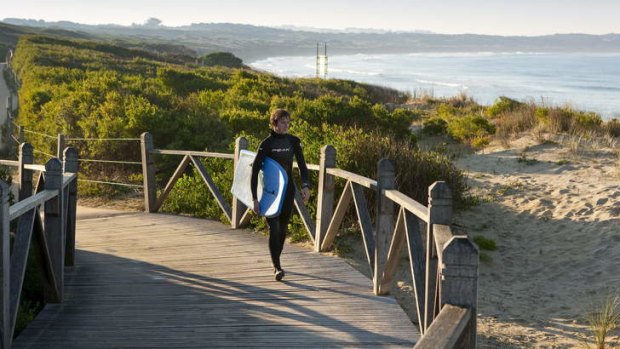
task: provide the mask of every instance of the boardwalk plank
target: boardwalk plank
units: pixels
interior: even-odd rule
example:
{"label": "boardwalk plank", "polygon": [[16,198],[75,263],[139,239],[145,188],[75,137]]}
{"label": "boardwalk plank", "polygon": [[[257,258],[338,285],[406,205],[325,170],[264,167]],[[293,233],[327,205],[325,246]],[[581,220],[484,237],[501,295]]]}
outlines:
{"label": "boardwalk plank", "polygon": [[248,347],[327,348],[334,347],[411,348],[419,338],[418,331],[392,297],[373,296],[371,281],[337,257],[313,253],[310,249],[286,245],[282,259],[287,274],[283,282],[274,282],[266,237],[246,230],[233,230],[218,222],[171,215],[137,213],[79,220],[76,228],[76,266],[66,269],[65,300],[63,304],[49,304],[14,342],[14,348],[169,348]]}

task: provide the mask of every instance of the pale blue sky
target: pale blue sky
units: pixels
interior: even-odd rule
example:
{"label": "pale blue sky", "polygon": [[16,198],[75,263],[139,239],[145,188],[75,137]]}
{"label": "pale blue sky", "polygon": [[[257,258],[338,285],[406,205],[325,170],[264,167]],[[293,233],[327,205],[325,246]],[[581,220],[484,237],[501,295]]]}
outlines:
{"label": "pale blue sky", "polygon": [[144,23],[148,17],[157,17],[167,26],[177,26],[195,23],[225,22],[273,26],[290,25],[340,29],[350,27],[413,31],[418,30],[428,30],[440,33],[468,33],[510,35],[538,35],[558,33],[586,33],[595,34],[620,33],[620,0],[424,0],[305,0],[301,1],[289,0],[214,0],[107,0],[103,1],[87,0],[14,0],[4,2],[0,8],[0,19],[12,17],[17,18],[42,19],[49,21],[65,20],[89,24],[121,24]]}

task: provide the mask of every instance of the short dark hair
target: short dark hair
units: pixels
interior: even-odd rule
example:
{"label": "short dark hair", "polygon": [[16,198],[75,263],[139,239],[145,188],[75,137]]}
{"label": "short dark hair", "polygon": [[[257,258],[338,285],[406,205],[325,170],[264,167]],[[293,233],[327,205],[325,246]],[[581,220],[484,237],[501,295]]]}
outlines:
{"label": "short dark hair", "polygon": [[290,121],[291,117],[290,114],[287,110],[283,109],[276,109],[271,113],[270,118],[270,125],[272,126],[276,126],[278,122],[281,118],[288,118]]}

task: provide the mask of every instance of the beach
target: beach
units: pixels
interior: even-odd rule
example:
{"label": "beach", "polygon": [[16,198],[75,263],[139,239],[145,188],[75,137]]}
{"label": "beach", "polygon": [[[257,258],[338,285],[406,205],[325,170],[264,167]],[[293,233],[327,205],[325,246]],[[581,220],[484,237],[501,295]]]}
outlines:
{"label": "beach", "polygon": [[[570,348],[582,346],[587,327],[585,316],[595,303],[607,294],[620,294],[620,166],[618,162],[618,148],[582,144],[576,147],[568,139],[554,138],[541,144],[530,136],[525,136],[511,143],[508,149],[497,143],[475,153],[461,156],[457,161],[457,166],[466,171],[472,192],[481,202],[478,206],[456,213],[454,223],[465,228],[471,236],[480,235],[496,241],[497,251],[483,251],[491,260],[480,262],[478,295],[479,341],[481,348]],[[616,342],[620,333],[615,332]]]}

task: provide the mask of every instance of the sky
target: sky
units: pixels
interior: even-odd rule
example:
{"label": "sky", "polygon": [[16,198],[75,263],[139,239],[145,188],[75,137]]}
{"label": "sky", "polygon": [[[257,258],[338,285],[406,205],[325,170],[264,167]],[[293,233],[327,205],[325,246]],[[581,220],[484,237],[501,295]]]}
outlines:
{"label": "sky", "polygon": [[180,26],[195,23],[235,23],[277,27],[291,25],[295,26],[337,29],[354,28],[368,28],[398,31],[411,31],[422,30],[448,34],[470,33],[496,35],[522,35],[529,36],[562,33],[580,33],[597,34],[620,33],[620,0],[423,0],[217,0],[108,0],[104,1],[84,0],[20,0],[16,1],[5,1],[0,8],[0,19],[8,18],[41,19],[48,21],[58,21],[63,20],[87,24],[142,24],[152,17],[159,19],[166,26]]}

